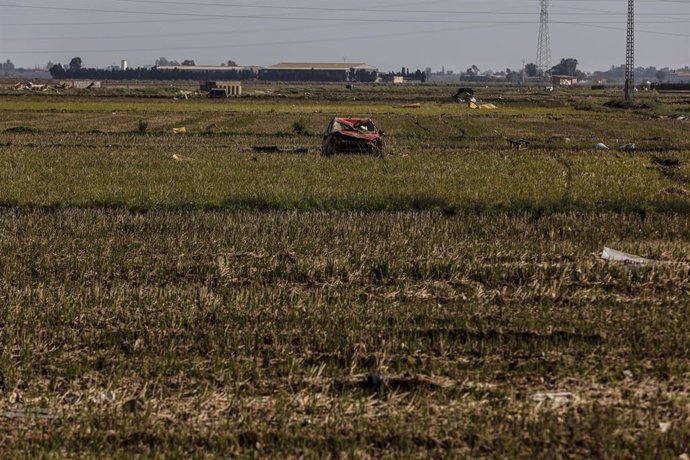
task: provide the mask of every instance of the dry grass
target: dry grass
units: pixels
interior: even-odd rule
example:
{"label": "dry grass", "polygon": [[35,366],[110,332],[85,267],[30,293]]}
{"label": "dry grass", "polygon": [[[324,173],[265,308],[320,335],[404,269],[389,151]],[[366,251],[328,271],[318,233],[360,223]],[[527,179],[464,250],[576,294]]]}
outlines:
{"label": "dry grass", "polygon": [[[298,99],[249,101],[234,113],[224,113],[205,101],[193,101],[183,112],[166,108],[172,101],[157,102],[29,98],[36,107],[15,105],[15,99],[1,99],[0,128],[33,127],[0,133],[0,345],[0,443],[5,456],[129,456],[418,457],[534,457],[675,458],[690,451],[690,217],[684,179],[688,172],[687,124],[618,111],[603,125],[600,111],[571,111],[556,94],[553,108],[523,106],[528,95],[515,93],[511,109],[477,115],[446,105],[388,113],[390,100],[404,96],[372,93],[371,112],[379,112],[394,154],[384,160],[253,153],[247,150],[256,143],[318,147],[319,138],[284,134],[298,118],[313,132],[331,115],[319,113],[315,103]],[[596,257],[604,245],[664,262],[641,268],[604,263]],[[595,152],[591,147],[593,129],[601,139],[638,143],[638,152]],[[518,154],[497,143],[511,136],[532,138],[532,149]],[[570,392],[567,398],[537,401],[535,393]],[[146,135],[134,134],[140,118],[150,122]],[[169,127],[187,125],[187,136],[169,135]],[[66,106],[62,112],[41,112],[52,104]],[[214,133],[201,133],[213,121]],[[113,116],[111,104],[123,104]]]}

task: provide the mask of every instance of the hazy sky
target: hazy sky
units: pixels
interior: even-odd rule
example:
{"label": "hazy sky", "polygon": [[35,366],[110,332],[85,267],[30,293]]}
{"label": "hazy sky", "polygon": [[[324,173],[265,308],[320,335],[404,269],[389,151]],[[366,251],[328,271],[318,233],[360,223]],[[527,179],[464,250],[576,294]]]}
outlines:
{"label": "hazy sky", "polygon": [[[521,68],[522,61],[535,62],[539,22],[540,1],[536,0],[352,0],[348,1],[302,0],[285,1],[265,0],[0,0],[0,60],[10,59],[18,66],[43,66],[49,61],[67,63],[73,56],[80,56],[87,67],[102,67],[128,60],[132,66],[151,64],[160,56],[175,60],[194,59],[197,64],[217,65],[231,59],[242,65],[269,65],[282,61],[339,62],[366,62],[386,71],[402,67],[464,70],[474,64],[483,69]],[[563,57],[576,57],[584,70],[604,69],[624,62],[627,0],[550,0],[550,30],[553,65]],[[677,68],[690,65],[690,0],[637,0],[637,65]]]}

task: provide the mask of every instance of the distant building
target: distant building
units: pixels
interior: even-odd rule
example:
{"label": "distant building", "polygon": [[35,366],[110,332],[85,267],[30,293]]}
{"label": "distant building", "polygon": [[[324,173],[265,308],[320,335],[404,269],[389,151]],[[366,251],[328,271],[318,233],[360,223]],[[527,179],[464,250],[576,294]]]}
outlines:
{"label": "distant building", "polygon": [[120,70],[124,71],[128,70],[129,66],[128,65],[128,61],[126,60],[121,60],[121,63]]}
{"label": "distant building", "polygon": [[250,70],[256,72],[261,67],[247,66],[186,66],[178,65],[176,66],[157,66],[156,68],[161,71],[195,72],[197,73],[212,72],[238,72]]}
{"label": "distant building", "polygon": [[569,87],[576,85],[578,81],[577,77],[573,76],[561,75],[552,75],[551,78],[552,83],[554,86]]}
{"label": "distant building", "polygon": [[378,76],[378,68],[362,63],[281,63],[259,70],[259,79],[267,81],[287,81],[292,82],[296,81],[329,82],[373,82],[377,80]]}

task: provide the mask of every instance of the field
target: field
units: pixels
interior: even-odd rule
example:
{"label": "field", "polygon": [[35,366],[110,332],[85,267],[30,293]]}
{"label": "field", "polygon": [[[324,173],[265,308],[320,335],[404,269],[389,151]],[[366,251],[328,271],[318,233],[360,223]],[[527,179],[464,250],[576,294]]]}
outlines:
{"label": "field", "polygon": [[[0,90],[0,449],[6,457],[53,456],[265,457],[674,458],[690,453],[690,124],[676,117],[690,114],[689,96],[640,93],[636,107],[618,110],[604,105],[617,95],[577,89],[543,93],[535,89],[479,88],[478,96],[499,109],[475,110],[450,102],[454,87],[255,87],[239,101],[173,100],[179,88],[113,88],[90,92],[31,94]],[[386,133],[388,156],[320,158],[320,132],[334,115],[371,115]],[[605,262],[599,257],[604,245],[659,261],[642,267]],[[308,154],[259,153],[255,146],[306,147]],[[515,152],[506,139],[529,139],[529,149]],[[633,142],[635,151],[615,149]],[[612,150],[595,150],[600,141]]]}

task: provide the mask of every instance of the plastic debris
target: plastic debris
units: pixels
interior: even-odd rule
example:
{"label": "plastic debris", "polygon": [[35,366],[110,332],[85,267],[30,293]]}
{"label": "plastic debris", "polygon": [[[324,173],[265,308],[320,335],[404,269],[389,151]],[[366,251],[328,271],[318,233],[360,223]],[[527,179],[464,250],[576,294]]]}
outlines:
{"label": "plastic debris", "polygon": [[599,143],[594,147],[598,150],[610,150],[608,146],[607,146],[603,143]]}
{"label": "plastic debris", "polygon": [[655,260],[648,259],[638,256],[626,253],[606,247],[604,247],[601,257],[604,260],[612,262],[618,262],[630,265],[639,265],[641,266],[655,263]]}
{"label": "plastic debris", "polygon": [[187,131],[185,127],[180,127],[182,128],[173,128],[173,130],[172,130],[174,134],[183,134],[187,132]]}
{"label": "plastic debris", "polygon": [[636,150],[636,144],[634,143],[629,143],[621,146],[617,149],[624,151],[631,151]]}
{"label": "plastic debris", "polygon": [[193,160],[191,158],[180,156],[182,155],[173,154],[172,159],[179,162],[188,162]]}
{"label": "plastic debris", "polygon": [[671,423],[667,422],[660,422],[659,425],[659,429],[661,433],[665,433],[669,431],[671,427]]}
{"label": "plastic debris", "polygon": [[569,403],[576,402],[580,399],[578,396],[570,392],[550,392],[546,393],[536,393],[532,395],[530,399],[535,402],[537,402],[541,405],[545,403],[550,402],[554,407],[558,407]]}

